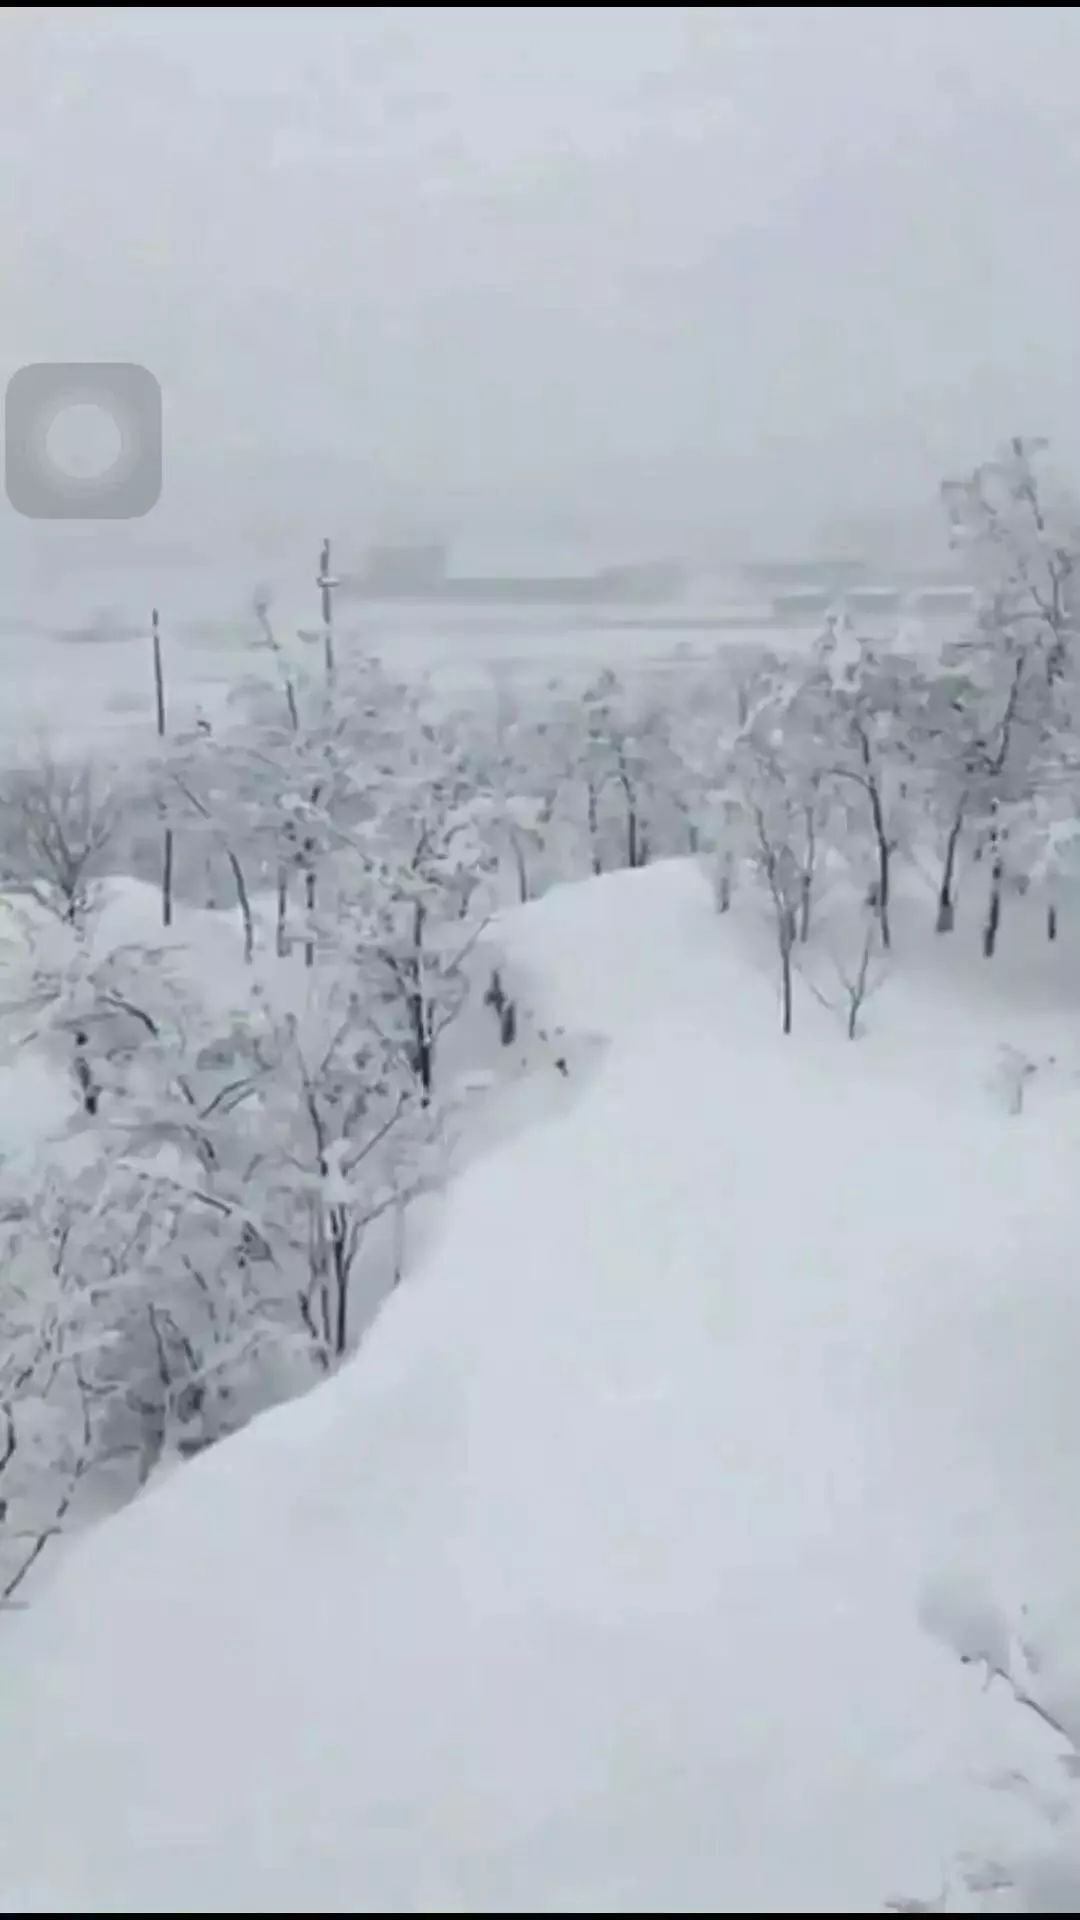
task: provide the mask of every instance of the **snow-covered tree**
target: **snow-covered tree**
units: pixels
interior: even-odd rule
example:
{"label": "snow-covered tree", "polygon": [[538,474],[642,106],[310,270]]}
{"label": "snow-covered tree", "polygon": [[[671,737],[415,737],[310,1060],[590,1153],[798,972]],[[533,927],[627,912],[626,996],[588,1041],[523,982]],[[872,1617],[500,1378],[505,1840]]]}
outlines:
{"label": "snow-covered tree", "polygon": [[114,779],[108,768],[90,761],[62,762],[45,745],[32,763],[9,770],[0,781],[0,887],[6,892],[28,896],[51,913],[73,925],[86,916],[95,880],[101,877],[119,819]]}
{"label": "snow-covered tree", "polygon": [[793,959],[813,856],[813,843],[809,831],[808,786],[798,761],[789,756],[772,676],[766,672],[760,684],[757,699],[734,746],[732,756],[732,795],[737,798],[746,824],[746,843],[750,861],[768,897],[779,963],[782,1031],[790,1035],[793,1022]]}
{"label": "snow-covered tree", "polygon": [[820,807],[823,787],[843,814],[846,830],[843,837],[849,857],[854,857],[861,841],[868,846],[870,876],[865,892],[878,918],[882,945],[887,952],[892,940],[893,857],[907,838],[906,808],[912,784],[911,720],[917,675],[913,661],[903,652],[859,636],[848,624],[834,621],[817,647],[794,701],[794,716],[817,750],[811,780]]}
{"label": "snow-covered tree", "polygon": [[963,806],[989,862],[990,884],[982,947],[989,958],[995,952],[1005,887],[1032,810],[1055,784],[1063,746],[1075,737],[1077,657],[1076,646],[1080,552],[1080,518],[1067,492],[1048,466],[1045,442],[1015,439],[965,481],[949,483],[943,491],[954,541],[966,554],[977,581],[976,614],[970,631],[949,651],[948,665],[963,674],[963,699],[969,715],[964,755]]}

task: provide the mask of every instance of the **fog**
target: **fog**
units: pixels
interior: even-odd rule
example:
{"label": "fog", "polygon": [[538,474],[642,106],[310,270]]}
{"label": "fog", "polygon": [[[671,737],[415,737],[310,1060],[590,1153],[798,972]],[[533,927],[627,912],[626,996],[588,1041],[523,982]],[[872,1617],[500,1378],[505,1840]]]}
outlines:
{"label": "fog", "polygon": [[823,541],[854,515],[919,516],[945,470],[973,461],[1006,432],[1048,432],[1070,460],[1080,453],[1077,394],[1080,17],[1074,9],[639,9],[5,9],[0,63],[5,375],[25,361],[133,359],[155,372],[166,398],[167,487],[151,522],[207,542],[326,519],[353,535],[393,526],[549,531],[572,528],[763,549]]}

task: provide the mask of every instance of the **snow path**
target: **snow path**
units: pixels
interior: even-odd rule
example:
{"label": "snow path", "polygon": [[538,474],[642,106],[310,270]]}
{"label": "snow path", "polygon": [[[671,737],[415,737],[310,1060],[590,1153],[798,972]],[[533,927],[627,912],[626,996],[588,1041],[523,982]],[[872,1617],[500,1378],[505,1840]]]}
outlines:
{"label": "snow path", "polygon": [[384,1311],[358,1362],[328,1387],[266,1417],[100,1529],[71,1555],[55,1588],[0,1640],[0,1884],[8,1910],[369,1911],[874,1910],[894,1893],[932,1895],[956,1846],[999,1841],[1006,1810],[972,1776],[1015,1750],[1015,1709],[948,1660],[916,1622],[923,1577],[947,1563],[990,1568],[1010,1601],[1038,1569],[1060,1584],[1080,1571],[1062,1527],[1080,1435],[1073,1363],[1080,1319],[1063,1250],[1075,1245],[1078,1113],[1059,1102],[1014,1122],[989,1101],[975,1071],[995,1032],[962,1025],[943,1079],[931,1048],[893,1072],[894,1048],[849,1047],[819,1009],[792,1042],[774,1034],[770,995],[692,871],[671,866],[560,892],[507,922],[506,937],[568,1029],[608,1032],[612,1046],[575,1103],[460,1179],[427,1268]]}

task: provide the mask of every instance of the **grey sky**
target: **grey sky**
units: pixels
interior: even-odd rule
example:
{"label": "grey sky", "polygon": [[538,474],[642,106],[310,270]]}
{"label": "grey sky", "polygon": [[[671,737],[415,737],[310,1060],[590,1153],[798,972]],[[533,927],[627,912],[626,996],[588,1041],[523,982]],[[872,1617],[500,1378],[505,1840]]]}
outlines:
{"label": "grey sky", "polygon": [[920,501],[946,466],[972,460],[1005,431],[1045,431],[1076,457],[1080,313],[1080,16],[1075,9],[471,8],[5,10],[0,71],[5,360],[108,357],[144,360],[165,387],[177,497],[189,503],[232,500],[240,473],[266,505],[288,511],[290,487],[349,485],[372,514],[552,517],[561,512],[736,525],[807,538],[836,512]]}

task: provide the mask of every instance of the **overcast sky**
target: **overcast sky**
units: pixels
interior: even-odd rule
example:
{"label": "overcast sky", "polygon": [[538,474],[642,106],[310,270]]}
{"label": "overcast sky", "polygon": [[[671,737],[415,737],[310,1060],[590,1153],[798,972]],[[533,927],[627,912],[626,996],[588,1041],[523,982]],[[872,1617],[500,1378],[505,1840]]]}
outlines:
{"label": "overcast sky", "polygon": [[551,517],[561,512],[741,523],[799,539],[844,509],[914,504],[932,495],[940,470],[974,460],[1007,431],[1048,431],[1072,461],[1080,452],[1080,9],[470,8],[4,10],[0,53],[0,205],[6,266],[0,328],[5,360],[137,358],[165,387],[176,498],[209,504],[229,495],[240,471],[282,511],[311,470],[347,474],[376,514]]}

